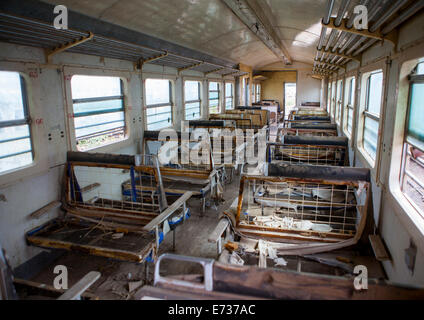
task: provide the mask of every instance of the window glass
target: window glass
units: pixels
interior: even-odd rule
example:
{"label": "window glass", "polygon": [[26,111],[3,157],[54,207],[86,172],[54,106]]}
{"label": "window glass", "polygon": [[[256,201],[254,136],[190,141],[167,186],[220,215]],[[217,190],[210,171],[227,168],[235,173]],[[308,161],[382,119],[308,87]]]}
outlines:
{"label": "window glass", "polygon": [[348,133],[352,133],[353,116],[353,109],[349,108],[348,111],[347,128]]}
{"label": "window glass", "polygon": [[226,110],[230,110],[234,109],[234,105],[233,88],[233,83],[226,83],[225,86],[225,106]]}
{"label": "window glass", "polygon": [[217,82],[210,82],[209,85],[209,113],[212,114],[220,113],[220,87],[221,85]]}
{"label": "window glass", "polygon": [[169,104],[171,100],[171,94],[170,85],[171,81],[164,79],[146,79],[146,105],[165,104],[165,103]]}
{"label": "window glass", "polygon": [[110,96],[121,96],[122,94],[121,83],[120,78],[116,77],[92,76],[78,75],[73,76],[71,81],[72,91],[72,98],[77,99],[96,98]]}
{"label": "window glass", "polygon": [[196,81],[185,81],[185,120],[195,120],[201,118],[201,110],[200,89],[200,82]]}
{"label": "window glass", "polygon": [[0,71],[0,174],[5,172],[29,165],[33,162],[32,142],[30,128],[30,120],[27,107],[25,81],[19,73],[13,72]]}
{"label": "window glass", "polygon": [[376,156],[378,141],[378,136],[379,122],[371,118],[367,117],[365,118],[364,139],[364,148],[367,153],[371,156],[371,158],[375,160]]}
{"label": "window glass", "polygon": [[196,81],[186,81],[185,84],[185,101],[193,101],[200,100],[200,83]]}
{"label": "window glass", "polygon": [[408,135],[423,142],[424,144],[424,83],[413,83],[411,86],[411,98],[408,123]]}
{"label": "window glass", "polygon": [[118,77],[76,75],[72,77],[71,84],[75,133],[78,151],[85,151],[120,141],[125,138],[125,123],[124,98],[121,79]]}
{"label": "window glass", "polygon": [[173,124],[173,117],[171,96],[172,88],[172,81],[165,79],[146,79],[145,83],[146,99],[146,116],[147,130],[154,131],[163,129],[169,127]]}
{"label": "window glass", "polygon": [[346,129],[349,134],[353,133],[352,132],[353,120],[353,116],[355,100],[355,78],[351,78],[349,81],[348,97],[346,98],[348,99],[347,104],[347,114]]}
{"label": "window glass", "polygon": [[369,79],[368,90],[368,92],[367,111],[378,115],[380,114],[380,111],[382,99],[383,72],[377,72],[379,73],[372,74]]}

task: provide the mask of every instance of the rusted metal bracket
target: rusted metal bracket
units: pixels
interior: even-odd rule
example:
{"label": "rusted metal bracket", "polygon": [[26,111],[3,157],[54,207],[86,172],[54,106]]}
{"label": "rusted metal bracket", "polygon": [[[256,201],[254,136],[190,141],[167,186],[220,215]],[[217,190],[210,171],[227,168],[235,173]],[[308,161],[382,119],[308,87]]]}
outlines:
{"label": "rusted metal bracket", "polygon": [[168,56],[169,54],[166,50],[163,54],[149,58],[145,59],[140,59],[136,64],[136,68],[137,70],[141,70],[144,64],[155,61]]}
{"label": "rusted metal bracket", "polygon": [[396,47],[397,39],[397,34],[396,32],[392,32],[385,36],[384,37],[380,30],[373,32],[371,32],[367,30],[359,30],[355,28],[354,27],[350,28],[347,27],[347,23],[348,19],[343,19],[340,25],[341,26],[336,26],[335,23],[336,18],[332,17],[334,18],[330,18],[330,22],[327,24],[322,23],[325,27],[329,28],[358,35],[368,38],[376,39],[381,41],[385,41],[386,40],[392,42]]}
{"label": "rusted metal bracket", "polygon": [[359,56],[344,55],[339,53],[338,53],[337,49],[336,52],[332,52],[332,48],[330,48],[327,52],[323,47],[321,50],[317,49],[318,52],[332,55],[340,57],[347,59],[350,59],[359,62],[361,61]]}
{"label": "rusted metal bracket", "polygon": [[224,67],[216,69],[215,69],[211,71],[205,72],[204,73],[205,76],[211,74],[218,72],[225,69]]}
{"label": "rusted metal bracket", "polygon": [[204,62],[199,62],[201,63],[197,63],[186,67],[180,68],[178,69],[178,73],[180,73],[186,70],[191,70],[189,69],[195,68],[204,64]]}
{"label": "rusted metal bracket", "polygon": [[73,42],[67,43],[51,50],[47,50],[46,53],[46,57],[47,63],[50,63],[51,61],[52,56],[65,51],[71,48],[79,45],[93,39],[94,35],[93,33],[89,32],[89,35],[80,39],[74,40]]}

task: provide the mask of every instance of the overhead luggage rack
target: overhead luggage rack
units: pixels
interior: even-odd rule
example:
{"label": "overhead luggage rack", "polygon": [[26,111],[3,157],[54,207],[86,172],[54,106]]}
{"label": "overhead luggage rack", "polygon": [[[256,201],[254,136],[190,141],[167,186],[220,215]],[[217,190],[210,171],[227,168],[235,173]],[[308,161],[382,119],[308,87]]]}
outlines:
{"label": "overhead luggage rack", "polygon": [[206,61],[204,61],[162,50],[155,49],[142,45],[102,36],[103,35],[93,34],[89,31],[73,30],[69,29],[65,30],[58,30],[54,28],[53,24],[42,21],[21,17],[3,12],[0,12],[0,41],[46,49],[46,62],[50,62],[53,54],[65,51],[68,52],[85,54],[130,61],[134,63],[135,68],[141,69],[144,63],[148,63],[180,69],[197,71],[204,73],[209,73],[213,72],[222,76],[230,75],[236,77],[248,74],[235,68]]}

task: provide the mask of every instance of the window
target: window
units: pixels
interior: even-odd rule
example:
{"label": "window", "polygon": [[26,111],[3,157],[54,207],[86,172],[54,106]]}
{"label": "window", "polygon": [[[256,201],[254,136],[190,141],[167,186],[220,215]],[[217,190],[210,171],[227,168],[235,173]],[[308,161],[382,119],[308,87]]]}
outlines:
{"label": "window", "polygon": [[408,200],[414,205],[420,213],[424,215],[424,125],[424,111],[423,107],[424,101],[424,62],[420,62],[410,76],[410,93],[407,117],[406,136],[404,147],[403,162],[401,176],[401,187]]}
{"label": "window", "polygon": [[256,84],[256,102],[260,102],[261,100],[261,86],[260,84]]}
{"label": "window", "polygon": [[225,108],[226,110],[230,110],[234,109],[234,94],[233,83],[225,83]]}
{"label": "window", "polygon": [[221,97],[220,88],[221,84],[217,82],[210,82],[209,85],[209,113],[212,114],[216,114],[221,112],[221,108],[220,97]]}
{"label": "window", "polygon": [[331,111],[331,93],[332,87],[330,82],[328,83],[328,87],[327,104],[327,111],[330,115]]}
{"label": "window", "polygon": [[340,124],[342,109],[342,102],[343,84],[343,80],[339,80],[338,83],[337,95],[336,114],[336,122]]}
{"label": "window", "polygon": [[297,90],[296,83],[285,83],[284,86],[284,98],[285,112],[286,114],[290,114],[293,108],[296,107],[296,98]]}
{"label": "window", "polygon": [[158,130],[172,126],[173,122],[172,111],[172,83],[170,80],[162,79],[146,79],[145,84],[145,92],[146,96],[145,100],[146,108],[146,120],[147,130]]}
{"label": "window", "polygon": [[77,147],[78,151],[85,151],[120,141],[125,138],[125,119],[124,104],[123,85],[121,79],[117,77],[74,75],[71,81],[74,122]]}
{"label": "window", "polygon": [[376,72],[372,73],[368,76],[366,84],[366,93],[365,110],[363,111],[364,121],[364,128],[362,140],[363,148],[368,155],[374,160],[376,159],[377,150],[378,142],[378,137],[380,116],[380,112],[382,100],[383,80],[383,74],[381,70]]}
{"label": "window", "polygon": [[31,136],[30,121],[28,110],[25,81],[23,77],[17,72],[12,72],[0,71],[0,174],[5,172],[26,166],[33,162],[33,157]]}
{"label": "window", "polygon": [[201,88],[200,82],[196,81],[185,81],[185,120],[195,120],[201,118],[201,99],[200,86]]}
{"label": "window", "polygon": [[349,136],[351,136],[352,132],[353,122],[354,113],[355,95],[355,77],[351,77],[347,82],[347,86],[345,110],[345,129]]}
{"label": "window", "polygon": [[332,84],[332,88],[331,101],[331,114],[333,117],[334,119],[335,115],[335,111],[336,97],[336,83],[335,80]]}

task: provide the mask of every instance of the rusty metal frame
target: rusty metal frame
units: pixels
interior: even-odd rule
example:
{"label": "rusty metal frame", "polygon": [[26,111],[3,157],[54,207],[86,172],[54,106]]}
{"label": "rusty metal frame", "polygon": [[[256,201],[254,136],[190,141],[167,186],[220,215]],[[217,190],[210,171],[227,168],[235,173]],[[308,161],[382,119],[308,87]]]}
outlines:
{"label": "rusty metal frame", "polygon": [[345,55],[340,53],[336,50],[335,52],[332,52],[332,48],[328,49],[330,50],[325,50],[325,48],[319,49],[317,47],[317,52],[319,52],[324,54],[328,54],[340,57],[347,59],[353,60],[359,62],[361,61],[359,56]]}
{"label": "rusty metal frame", "polygon": [[[359,241],[365,228],[368,212],[368,205],[370,197],[370,183],[363,181],[341,181],[326,179],[313,179],[274,177],[255,176],[243,175],[240,182],[239,193],[235,217],[235,225],[232,225],[234,232],[241,236],[257,239],[269,239],[270,235],[263,231],[273,232],[272,237],[278,243],[295,240],[299,242],[305,241],[307,243],[301,243],[290,249],[286,249],[287,254],[300,254],[303,252],[314,253],[330,251],[354,245]],[[366,189],[366,197],[363,205],[357,205],[358,212],[361,216],[356,233],[348,238],[342,237],[328,233],[322,233],[316,234],[315,238],[309,237],[314,235],[308,232],[308,237],[301,231],[294,230],[276,229],[260,226],[251,226],[247,228],[241,224],[241,216],[243,203],[245,183],[251,181],[256,181],[263,180],[270,182],[281,183],[296,183],[303,184],[312,183],[324,185],[346,186],[356,188],[360,187]],[[232,221],[232,215],[227,212],[223,213]]]}
{"label": "rusty metal frame", "polygon": [[179,74],[183,72],[184,71],[192,69],[200,66],[206,63],[204,62],[200,62],[186,67],[179,68],[178,71]]}
{"label": "rusty metal frame", "polygon": [[136,69],[141,70],[144,64],[148,63],[164,58],[168,56],[169,54],[166,50],[164,53],[159,55],[155,56],[145,59],[140,59],[136,64]]}
{"label": "rusty metal frame", "polygon": [[359,30],[355,28],[354,27],[350,28],[347,27],[348,21],[348,19],[342,19],[340,26],[336,26],[335,22],[336,18],[332,17],[327,25],[323,21],[322,23],[323,26],[332,29],[353,34],[362,36],[362,37],[374,39],[382,41],[386,40],[392,42],[396,47],[397,41],[397,34],[396,32],[392,32],[388,35],[384,37],[380,30],[378,31],[372,32],[368,30]]}
{"label": "rusty metal frame", "polygon": [[51,50],[46,50],[46,59],[47,63],[51,63],[51,58],[55,55],[77,46],[93,39],[94,38],[94,34],[90,32],[88,36],[77,39],[72,42],[67,43],[59,47],[57,47]]}

